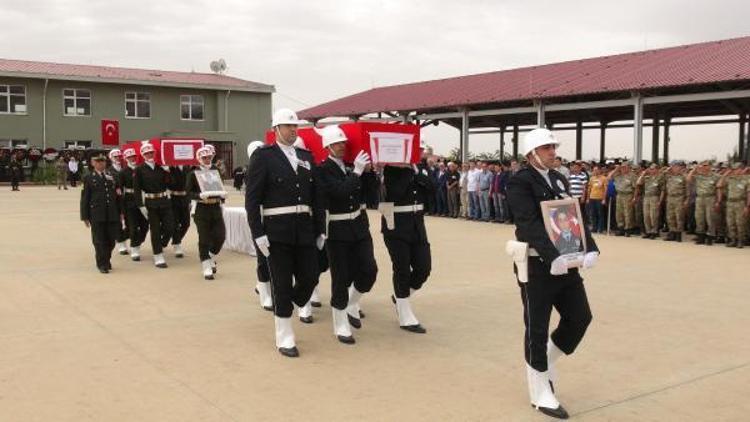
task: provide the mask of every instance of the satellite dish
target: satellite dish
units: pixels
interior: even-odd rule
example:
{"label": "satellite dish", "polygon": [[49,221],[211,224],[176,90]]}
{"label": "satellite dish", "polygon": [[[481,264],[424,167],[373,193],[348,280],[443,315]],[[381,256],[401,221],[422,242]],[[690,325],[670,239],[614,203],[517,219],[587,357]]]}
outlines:
{"label": "satellite dish", "polygon": [[210,63],[210,67],[211,71],[217,74],[222,74],[226,71],[227,67],[226,63],[224,59],[218,59],[220,60],[212,61]]}

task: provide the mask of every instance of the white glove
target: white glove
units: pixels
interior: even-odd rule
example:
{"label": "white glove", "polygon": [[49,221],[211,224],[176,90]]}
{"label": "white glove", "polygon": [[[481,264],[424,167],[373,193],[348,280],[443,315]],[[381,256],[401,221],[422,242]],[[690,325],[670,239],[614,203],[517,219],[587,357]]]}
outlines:
{"label": "white glove", "polygon": [[417,165],[416,164],[412,164],[412,168],[415,174],[419,174],[419,169]]}
{"label": "white glove", "polygon": [[210,192],[200,192],[199,195],[200,199],[205,199],[209,197],[210,196]]}
{"label": "white glove", "polygon": [[583,264],[583,268],[585,269],[589,269],[595,266],[598,260],[599,252],[589,252],[584,255]]}
{"label": "white glove", "polygon": [[565,257],[559,255],[551,264],[550,275],[563,275],[568,273],[567,261]]}
{"label": "white glove", "polygon": [[424,176],[428,176],[428,173],[427,169],[422,169],[422,173]]}
{"label": "white glove", "polygon": [[144,217],[144,218],[148,219],[148,214],[147,210],[145,206],[141,206],[143,207],[139,207],[140,212],[141,212]]}
{"label": "white glove", "polygon": [[359,176],[363,173],[366,166],[371,163],[369,155],[363,150],[359,152],[354,161],[354,168],[353,172]]}
{"label": "white glove", "polygon": [[255,239],[255,242],[258,248],[262,254],[266,257],[270,256],[270,242],[267,236],[265,235]]}
{"label": "white glove", "polygon": [[170,171],[170,167],[165,165],[163,166],[161,166],[163,170],[168,172]]}
{"label": "white glove", "polygon": [[316,240],[316,246],[318,250],[323,250],[325,243],[326,239],[326,235],[324,234],[320,234]]}

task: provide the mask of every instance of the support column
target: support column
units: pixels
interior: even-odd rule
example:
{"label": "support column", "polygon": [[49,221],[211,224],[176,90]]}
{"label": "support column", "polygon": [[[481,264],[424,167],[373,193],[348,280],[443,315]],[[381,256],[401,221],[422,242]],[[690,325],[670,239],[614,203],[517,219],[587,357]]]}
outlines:
{"label": "support column", "polygon": [[600,163],[604,163],[606,156],[605,149],[606,151],[606,130],[607,122],[602,121],[600,125],[600,155],[599,153],[600,159]]}
{"label": "support column", "polygon": [[652,150],[651,159],[652,163],[657,163],[659,156],[659,132],[660,134],[659,127],[660,121],[658,117],[653,118],[652,135]]}
{"label": "support column", "polygon": [[633,126],[634,130],[633,147],[633,156],[632,158],[635,163],[639,163],[642,158],[642,147],[643,125],[643,104],[641,95],[639,93],[635,93],[633,98],[634,102],[634,122]]}
{"label": "support column", "polygon": [[582,144],[583,126],[582,122],[579,118],[576,123],[576,149],[575,154],[576,160],[582,160]]}
{"label": "support column", "polygon": [[738,151],[738,157],[741,161],[745,156],[745,151],[746,145],[745,147],[746,128],[747,116],[743,113],[739,115],[739,128]]}
{"label": "support column", "polygon": [[462,112],[462,126],[461,130],[460,151],[460,155],[462,162],[468,162],[469,146],[469,122],[468,109],[464,109]]}
{"label": "support column", "polygon": [[663,155],[664,163],[667,164],[669,163],[669,146],[670,136],[669,134],[671,119],[669,116],[664,119],[664,128],[663,151]]}
{"label": "support column", "polygon": [[537,110],[537,126],[541,128],[542,128],[546,127],[544,103],[540,100],[539,100],[535,102],[535,106]]}
{"label": "support column", "polygon": [[516,122],[513,127],[513,157],[511,158],[515,159],[518,155],[519,138],[518,125]]}
{"label": "support column", "polygon": [[500,155],[501,162],[504,158],[505,149],[504,146],[504,138],[505,126],[501,124],[500,129],[500,149],[499,147]]}

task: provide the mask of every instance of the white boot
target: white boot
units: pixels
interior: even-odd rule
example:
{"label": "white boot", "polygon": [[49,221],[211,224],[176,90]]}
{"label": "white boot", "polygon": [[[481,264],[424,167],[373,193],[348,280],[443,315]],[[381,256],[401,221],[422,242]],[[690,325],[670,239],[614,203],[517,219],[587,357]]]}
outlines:
{"label": "white boot", "polygon": [[553,392],[555,388],[554,385],[557,381],[557,373],[555,365],[556,361],[561,357],[565,355],[565,353],[557,347],[554,343],[550,337],[547,344],[547,350],[548,370],[549,378]]}
{"label": "white boot", "polygon": [[321,307],[322,305],[319,293],[319,289],[317,285],[316,285],[313,291],[311,296],[310,301],[311,306],[316,307]]}
{"label": "white boot", "polygon": [[167,266],[166,262],[162,253],[154,255],[154,262],[156,267],[161,268],[167,268]]}
{"label": "white boot", "polygon": [[201,262],[202,266],[202,272],[205,280],[214,280],[214,277],[213,272],[211,266],[210,260],[205,260]]}
{"label": "white boot", "polygon": [[181,244],[175,244],[173,245],[175,256],[176,258],[180,258],[184,257],[184,252],[182,247]]}
{"label": "white boot", "polygon": [[140,261],[140,247],[138,246],[131,246],[130,250],[130,254],[131,260],[136,261]]}
{"label": "white boot", "polygon": [[210,252],[209,253],[209,254],[212,270],[214,274],[217,272],[217,265],[216,258],[215,260],[216,255]]}
{"label": "white boot", "polygon": [[547,415],[560,418],[567,418],[568,414],[558,401],[551,389],[549,381],[548,372],[539,372],[527,364],[526,366],[529,395],[532,406],[541,412]]}
{"label": "white boot", "polygon": [[272,296],[270,288],[270,282],[263,283],[259,282],[256,285],[256,290],[258,294],[261,307],[268,311],[273,311],[273,305]]}
{"label": "white boot", "polygon": [[333,325],[334,333],[337,337],[340,342],[347,344],[354,344],[355,342],[348,319],[347,312],[346,310],[339,310],[332,307],[333,321]]}
{"label": "white boot", "polygon": [[275,338],[276,346],[281,354],[288,357],[297,357],[299,354],[296,346],[294,332],[293,333],[291,318],[283,318],[275,316],[274,318],[275,326]]}
{"label": "white boot", "polygon": [[313,322],[311,301],[309,301],[302,307],[297,307],[298,316],[301,322],[306,323],[311,323]]}
{"label": "white boot", "polygon": [[349,296],[348,305],[346,310],[350,324],[355,328],[359,329],[361,326],[360,301],[363,294],[359,292],[353,285],[348,288]]}
{"label": "white boot", "polygon": [[117,242],[116,246],[119,254],[122,255],[128,255],[129,252],[125,242]]}
{"label": "white boot", "polygon": [[413,312],[408,298],[396,298],[396,308],[400,327],[405,330],[417,333],[425,333],[426,331],[420,324]]}

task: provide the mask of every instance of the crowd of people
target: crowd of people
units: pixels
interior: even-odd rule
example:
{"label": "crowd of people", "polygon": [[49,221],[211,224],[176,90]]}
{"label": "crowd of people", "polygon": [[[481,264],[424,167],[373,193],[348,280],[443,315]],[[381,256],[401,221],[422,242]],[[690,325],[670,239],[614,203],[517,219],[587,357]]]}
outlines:
{"label": "crowd of people", "polygon": [[[695,243],[705,245],[717,243],[740,248],[749,244],[748,233],[750,210],[750,170],[744,162],[720,163],[705,161],[688,163],[677,159],[666,165],[644,162],[638,164],[622,159],[611,159],[600,162],[578,160],[566,162],[558,156],[553,169],[565,176],[570,185],[570,195],[578,199],[587,224],[592,233],[609,233],[627,237],[639,235],[643,238],[682,242],[685,234],[694,235]],[[487,222],[513,224],[514,220],[507,199],[507,187],[509,180],[522,168],[517,160],[500,161],[476,160],[460,163],[433,156],[428,161],[429,174],[437,188],[434,196],[426,205],[428,215]]]}

